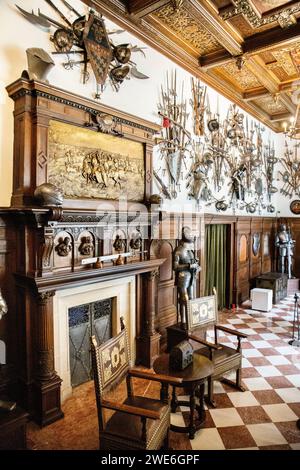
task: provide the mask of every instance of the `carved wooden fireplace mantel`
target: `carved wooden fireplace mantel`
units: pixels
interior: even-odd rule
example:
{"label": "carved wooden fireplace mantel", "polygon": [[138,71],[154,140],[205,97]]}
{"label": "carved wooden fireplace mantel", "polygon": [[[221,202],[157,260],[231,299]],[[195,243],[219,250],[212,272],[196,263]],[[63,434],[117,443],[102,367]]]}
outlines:
{"label": "carved wooden fireplace mantel", "polygon": [[89,213],[88,218],[93,221],[83,223],[82,213],[77,214],[77,224],[75,213],[67,210],[61,213],[61,220],[52,225],[49,221],[53,215],[53,209],[19,209],[9,208],[0,210],[0,218],[9,232],[8,243],[12,262],[7,265],[5,277],[9,285],[8,298],[11,311],[11,323],[15,323],[14,332],[16,339],[15,361],[17,365],[19,397],[23,404],[41,425],[46,425],[63,416],[60,399],[61,378],[55,373],[54,358],[53,310],[53,299],[56,291],[82,286],[134,276],[136,280],[136,362],[151,367],[160,350],[160,334],[155,331],[156,301],[156,279],[160,267],[166,259],[136,259],[119,266],[108,263],[101,268],[80,264],[81,254],[74,249],[68,266],[57,265],[60,261],[55,251],[61,233],[68,233],[74,245],[82,233],[89,233],[93,238],[94,252],[96,256],[110,251],[110,247],[99,243],[98,236],[104,228],[98,221],[99,215]]}
{"label": "carved wooden fireplace mantel", "polygon": [[[1,286],[9,304],[9,324],[8,361],[16,365],[19,399],[40,425],[46,425],[63,416],[61,408],[61,379],[55,371],[53,307],[55,298],[62,290],[85,287],[128,277],[135,279],[135,327],[136,361],[150,368],[160,349],[160,334],[156,331],[157,299],[156,277],[165,257],[156,260],[151,254],[150,226],[158,217],[158,213],[151,213],[147,204],[151,192],[153,136],[159,129],[158,125],[41,82],[20,79],[7,87],[8,94],[14,101],[14,150],[13,189],[10,208],[0,209],[0,241],[5,247],[5,266],[0,271]],[[40,207],[34,195],[35,188],[43,183],[52,182],[51,176],[61,181],[65,197],[62,207]],[[107,261],[101,269],[81,262],[85,259],[119,253],[114,243],[119,236],[122,240],[124,251],[132,250],[133,254],[122,266]],[[118,200],[123,193],[122,184],[126,185],[130,205],[122,209]],[[103,128],[102,115],[112,117],[112,127]],[[141,236],[139,248],[135,250],[136,235]],[[57,141],[58,129],[62,140]],[[135,189],[138,195],[135,201]]]}

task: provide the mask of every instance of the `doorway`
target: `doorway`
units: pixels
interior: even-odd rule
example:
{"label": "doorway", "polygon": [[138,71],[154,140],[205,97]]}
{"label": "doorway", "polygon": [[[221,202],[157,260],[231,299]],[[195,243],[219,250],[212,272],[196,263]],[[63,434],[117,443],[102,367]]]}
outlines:
{"label": "doorway", "polygon": [[205,275],[205,295],[211,295],[213,291],[213,287],[216,287],[218,295],[218,309],[229,308],[232,302],[231,295],[231,224],[211,224],[205,226],[205,264],[206,268]]}

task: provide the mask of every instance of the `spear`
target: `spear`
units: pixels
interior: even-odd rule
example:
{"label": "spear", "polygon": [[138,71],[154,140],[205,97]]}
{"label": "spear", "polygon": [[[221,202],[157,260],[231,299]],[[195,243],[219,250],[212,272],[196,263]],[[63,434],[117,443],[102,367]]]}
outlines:
{"label": "spear", "polygon": [[47,4],[51,6],[54,11],[59,14],[60,17],[71,27],[72,27],[72,25],[71,23],[66,17],[52,1],[53,0],[45,0]]}
{"label": "spear", "polygon": [[79,17],[81,16],[80,13],[79,13],[65,0],[61,0],[64,5],[71,11],[73,12]]}

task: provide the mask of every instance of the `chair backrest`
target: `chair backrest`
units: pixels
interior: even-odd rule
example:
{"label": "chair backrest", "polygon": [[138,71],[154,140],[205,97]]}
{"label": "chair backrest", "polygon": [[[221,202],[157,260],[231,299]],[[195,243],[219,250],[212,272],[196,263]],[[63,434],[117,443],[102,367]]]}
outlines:
{"label": "chair backrest", "polygon": [[202,297],[194,299],[189,300],[187,305],[188,321],[188,330],[192,331],[196,329],[202,328],[206,328],[212,325],[217,323],[218,319],[218,302],[217,298],[216,291],[214,291],[214,295]]}
{"label": "chair backrest", "polygon": [[108,391],[118,385],[127,374],[130,367],[130,355],[126,327],[118,335],[98,346],[95,336],[91,336],[91,348],[94,377],[97,399],[101,399],[102,394]]}

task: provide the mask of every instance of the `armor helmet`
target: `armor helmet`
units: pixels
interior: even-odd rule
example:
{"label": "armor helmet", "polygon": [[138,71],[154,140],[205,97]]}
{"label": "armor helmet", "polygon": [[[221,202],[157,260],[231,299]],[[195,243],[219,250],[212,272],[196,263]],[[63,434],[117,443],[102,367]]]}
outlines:
{"label": "armor helmet", "polygon": [[185,243],[186,242],[190,243],[194,241],[194,238],[191,232],[191,231],[190,227],[186,226],[185,225],[182,229],[182,239]]}
{"label": "armor helmet", "polygon": [[63,194],[62,190],[53,184],[49,183],[43,183],[37,187],[34,193],[34,196],[41,206],[47,207],[56,206],[62,206],[63,202]]}
{"label": "armor helmet", "polygon": [[114,56],[117,61],[122,64],[125,64],[129,62],[131,55],[131,50],[128,44],[120,44],[122,45],[115,46],[114,49]]}
{"label": "armor helmet", "polygon": [[130,67],[128,66],[116,66],[118,67],[114,67],[110,72],[110,74],[111,78],[117,82],[122,83],[125,78],[128,74],[130,70]]}

